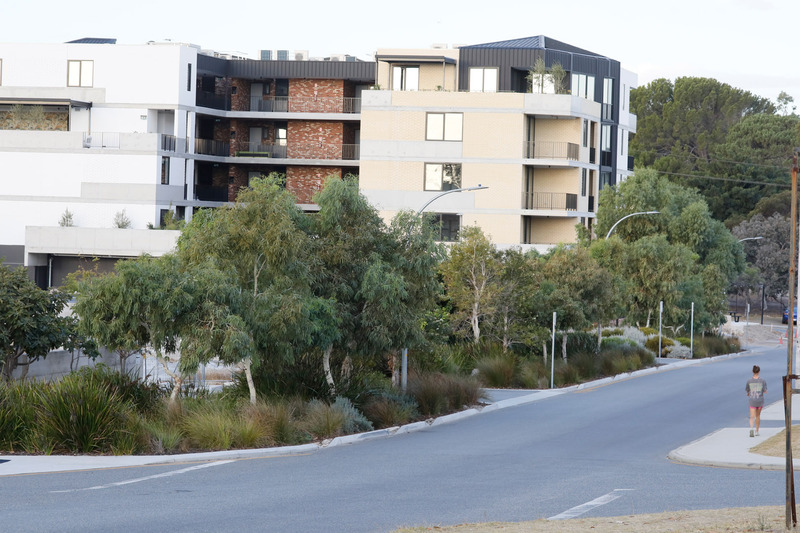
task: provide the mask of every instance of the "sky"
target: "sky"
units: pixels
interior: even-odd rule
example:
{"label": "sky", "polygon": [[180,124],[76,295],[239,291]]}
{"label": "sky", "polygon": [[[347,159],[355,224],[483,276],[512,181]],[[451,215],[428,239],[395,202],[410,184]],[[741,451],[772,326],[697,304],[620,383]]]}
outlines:
{"label": "sky", "polygon": [[296,0],[292,1],[238,0],[231,2],[140,0],[123,4],[108,0],[85,0],[72,6],[60,0],[40,0],[28,2],[2,2],[0,9],[0,42],[23,43],[60,43],[84,37],[116,38],[119,45],[169,40],[190,43],[212,50],[244,53],[257,60],[260,49],[308,50],[311,57],[345,53],[369,60],[378,48],[428,48],[433,44],[475,44],[542,35],[621,61],[623,68],[638,74],[640,86],[659,78],[675,79],[684,76],[709,77],[774,101],[782,90],[791,95],[800,110],[800,37],[793,36],[800,21],[800,0],[671,0],[665,3],[648,0],[530,0],[454,1],[406,0],[401,2]]}

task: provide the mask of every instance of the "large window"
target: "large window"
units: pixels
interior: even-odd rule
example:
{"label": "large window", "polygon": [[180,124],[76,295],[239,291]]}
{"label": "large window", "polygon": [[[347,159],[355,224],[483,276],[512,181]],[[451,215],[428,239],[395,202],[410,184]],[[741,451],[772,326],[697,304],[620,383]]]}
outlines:
{"label": "large window", "polygon": [[170,158],[162,155],[161,164],[161,184],[169,184],[170,164]]}
{"label": "large window", "polygon": [[582,128],[582,146],[584,147],[588,147],[589,135],[589,123],[588,119],[583,119]]}
{"label": "large window", "polygon": [[469,68],[469,92],[496,92],[498,89],[498,68],[477,67]]}
{"label": "large window", "polygon": [[588,172],[587,169],[583,168],[581,170],[581,196],[584,197],[587,195],[587,176]]}
{"label": "large window", "polygon": [[444,191],[461,188],[461,164],[453,163],[438,163],[434,164],[428,163],[425,166],[425,184],[424,189],[428,191]]}
{"label": "large window", "polygon": [[594,76],[582,74],[573,73],[571,77],[571,89],[572,95],[594,100],[595,86],[595,80]]}
{"label": "large window", "polygon": [[460,216],[456,214],[435,214],[435,222],[439,227],[440,241],[452,242],[457,241],[460,228]]}
{"label": "large window", "polygon": [[93,60],[68,60],[68,74],[67,87],[93,87]]}
{"label": "large window", "polygon": [[463,113],[428,113],[426,119],[426,140],[462,141]]}
{"label": "large window", "polygon": [[191,91],[192,75],[192,64],[188,62],[187,67],[187,91]]}
{"label": "large window", "polygon": [[419,88],[419,66],[394,66],[392,72],[392,89],[398,91],[417,91]]}

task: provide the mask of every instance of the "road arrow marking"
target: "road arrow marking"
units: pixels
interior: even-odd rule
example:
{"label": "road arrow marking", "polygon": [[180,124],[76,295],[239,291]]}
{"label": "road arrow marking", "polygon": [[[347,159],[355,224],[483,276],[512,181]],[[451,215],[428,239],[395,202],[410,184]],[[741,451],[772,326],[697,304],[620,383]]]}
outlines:
{"label": "road arrow marking", "polygon": [[621,492],[630,491],[634,489],[615,489],[615,490],[607,494],[593,500],[567,510],[557,515],[547,518],[547,520],[562,520],[571,519],[581,515],[593,509],[611,502],[622,496]]}

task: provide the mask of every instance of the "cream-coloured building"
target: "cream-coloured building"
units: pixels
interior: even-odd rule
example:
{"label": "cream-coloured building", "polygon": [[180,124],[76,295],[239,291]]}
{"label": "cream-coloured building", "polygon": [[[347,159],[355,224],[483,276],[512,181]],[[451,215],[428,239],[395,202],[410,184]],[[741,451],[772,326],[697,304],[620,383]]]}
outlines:
{"label": "cream-coloured building", "polygon": [[[451,49],[378,51],[376,89],[362,93],[360,189],[387,220],[403,209],[418,210],[430,201],[425,213],[434,213],[442,226],[442,240],[454,240],[461,226],[478,225],[499,246],[520,246],[543,251],[556,244],[576,241],[576,223],[592,228],[600,188],[624,180],[632,171],[627,154],[628,135],[635,131],[635,119],[628,110],[629,92],[636,83],[636,76],[621,69],[616,61],[541,36]],[[449,190],[480,187],[484,188],[436,197]],[[543,62],[537,71],[533,68],[540,57]]]}

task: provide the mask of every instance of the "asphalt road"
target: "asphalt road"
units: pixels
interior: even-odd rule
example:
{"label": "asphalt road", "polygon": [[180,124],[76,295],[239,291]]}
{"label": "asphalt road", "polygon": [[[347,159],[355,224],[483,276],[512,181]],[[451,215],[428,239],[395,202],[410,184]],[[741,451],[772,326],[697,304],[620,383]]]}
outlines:
{"label": "asphalt road", "polygon": [[6,477],[0,483],[1,531],[106,531],[202,531],[357,532],[390,531],[398,527],[492,521],[520,521],[546,517],[607,516],[677,510],[784,504],[784,472],[711,468],[673,464],[665,458],[670,451],[723,427],[747,427],[747,403],[743,387],[753,364],[759,364],[768,383],[768,404],[780,398],[780,376],[785,373],[786,353],[783,346],[769,351],[647,375],[491,412],[414,433],[295,456]]}

